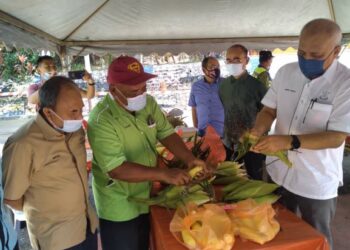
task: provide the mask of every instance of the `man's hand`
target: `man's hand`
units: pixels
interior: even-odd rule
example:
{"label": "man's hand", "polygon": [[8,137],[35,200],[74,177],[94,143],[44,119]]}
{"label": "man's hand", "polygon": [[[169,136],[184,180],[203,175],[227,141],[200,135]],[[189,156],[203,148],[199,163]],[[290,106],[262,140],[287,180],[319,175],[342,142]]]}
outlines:
{"label": "man's hand", "polygon": [[203,168],[203,170],[198,177],[200,178],[201,177],[212,175],[214,169],[209,167],[205,162],[199,159],[195,158],[193,160],[187,163],[188,168],[190,169],[197,166],[202,166]]}
{"label": "man's hand", "polygon": [[261,134],[262,133],[257,130],[258,129],[253,128],[249,130],[249,134],[254,137],[258,138],[262,136]]}
{"label": "man's hand", "polygon": [[159,171],[162,171],[162,176],[161,181],[162,181],[169,184],[178,185],[184,185],[190,182],[191,178],[186,170],[174,168],[170,169],[163,169]]}
{"label": "man's hand", "polygon": [[89,84],[93,84],[94,82],[91,74],[86,71],[85,72],[85,73],[82,79]]}
{"label": "man's hand", "polygon": [[269,153],[274,153],[281,150],[289,150],[291,146],[292,139],[291,136],[287,135],[271,135],[269,136],[264,136],[260,138],[258,142],[255,146],[251,148],[251,151],[258,153],[268,152]]}

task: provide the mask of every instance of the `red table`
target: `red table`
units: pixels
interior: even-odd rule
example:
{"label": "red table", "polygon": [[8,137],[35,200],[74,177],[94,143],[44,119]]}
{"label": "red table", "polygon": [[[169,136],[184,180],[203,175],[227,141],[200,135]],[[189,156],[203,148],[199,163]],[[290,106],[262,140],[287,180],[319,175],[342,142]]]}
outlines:
{"label": "red table", "polygon": [[[278,206],[277,209],[277,219],[281,226],[281,230],[275,239],[263,245],[261,245],[248,241],[243,242],[238,236],[236,238],[233,250],[261,249],[268,250],[326,250],[330,249],[325,237],[318,232],[305,222],[303,221],[290,211],[282,207]],[[169,230],[169,225],[175,211],[168,210],[154,205],[151,209],[151,250],[185,250],[187,249],[178,242],[177,242]]]}

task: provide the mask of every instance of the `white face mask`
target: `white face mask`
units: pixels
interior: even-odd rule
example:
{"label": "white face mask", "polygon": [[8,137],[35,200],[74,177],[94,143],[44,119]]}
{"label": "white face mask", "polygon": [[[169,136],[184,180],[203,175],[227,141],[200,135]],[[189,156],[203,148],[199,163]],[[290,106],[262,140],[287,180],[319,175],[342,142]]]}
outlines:
{"label": "white face mask", "polygon": [[135,97],[129,98],[126,97],[120,90],[116,88],[121,95],[126,99],[128,104],[127,105],[123,105],[126,109],[133,112],[135,111],[139,111],[143,109],[146,105],[147,101],[147,95],[145,91],[143,94],[142,94]]}
{"label": "white face mask", "polygon": [[227,64],[226,67],[230,75],[234,76],[238,76],[242,74],[245,70],[243,68],[243,64],[241,63],[237,64]]}
{"label": "white face mask", "polygon": [[41,78],[43,81],[44,82],[45,82],[52,77],[52,74],[48,72],[45,72],[41,77]]}
{"label": "white face mask", "polygon": [[53,125],[56,129],[62,131],[62,132],[71,133],[78,131],[82,126],[82,124],[83,120],[64,120],[59,116],[52,110],[51,110],[56,116],[57,117],[63,122],[63,127],[61,128],[57,126],[54,123]]}

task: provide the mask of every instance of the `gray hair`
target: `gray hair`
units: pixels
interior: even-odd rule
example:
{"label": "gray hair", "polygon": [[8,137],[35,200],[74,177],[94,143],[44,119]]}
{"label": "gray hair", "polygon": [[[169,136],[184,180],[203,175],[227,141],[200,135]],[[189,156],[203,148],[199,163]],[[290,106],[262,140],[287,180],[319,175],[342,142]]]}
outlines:
{"label": "gray hair", "polygon": [[328,36],[329,38],[334,39],[335,44],[340,45],[341,45],[342,36],[342,32],[340,26],[336,23],[333,21],[329,19],[319,18],[320,19],[316,19],[312,20],[306,24],[305,25],[302,29],[301,31],[301,35],[306,35],[311,36],[315,35],[324,34]]}

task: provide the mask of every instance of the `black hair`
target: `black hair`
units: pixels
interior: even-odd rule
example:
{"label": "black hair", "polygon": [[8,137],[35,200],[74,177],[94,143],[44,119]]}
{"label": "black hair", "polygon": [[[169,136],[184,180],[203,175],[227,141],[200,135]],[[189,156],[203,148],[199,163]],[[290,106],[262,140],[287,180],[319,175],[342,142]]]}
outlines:
{"label": "black hair", "polygon": [[240,44],[236,44],[232,45],[229,49],[233,49],[238,48],[242,50],[245,54],[247,57],[248,55],[248,49],[244,46]]}
{"label": "black hair", "polygon": [[36,63],[36,67],[38,67],[43,61],[48,60],[53,60],[54,62],[54,58],[50,56],[44,55],[46,56],[40,56],[37,61]]}
{"label": "black hair", "polygon": [[54,76],[45,82],[45,84],[40,88],[39,93],[39,97],[40,109],[42,109],[46,107],[50,108],[54,108],[56,105],[57,99],[59,95],[61,90],[65,87],[77,88],[76,87],[76,86],[72,80],[66,77],[60,76]]}
{"label": "black hair", "polygon": [[205,56],[202,62],[202,68],[206,68],[210,59],[214,59],[217,60],[215,57],[211,56],[207,56],[206,58]]}

